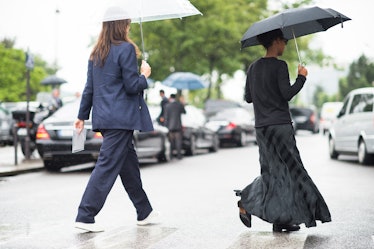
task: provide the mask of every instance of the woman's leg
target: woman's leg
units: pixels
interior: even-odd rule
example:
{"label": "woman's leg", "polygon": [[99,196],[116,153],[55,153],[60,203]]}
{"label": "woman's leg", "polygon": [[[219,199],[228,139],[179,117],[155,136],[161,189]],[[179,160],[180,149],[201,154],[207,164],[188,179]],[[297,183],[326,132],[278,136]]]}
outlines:
{"label": "woman's leg", "polygon": [[127,141],[127,156],[119,174],[123,185],[128,194],[130,199],[135,207],[137,212],[137,220],[143,220],[152,212],[152,207],[145,192],[143,188],[140,174],[138,158],[133,146],[132,139]]}
{"label": "woman's leg", "polygon": [[132,139],[132,132],[124,130],[103,130],[102,133],[104,139],[100,151],[99,157],[94,169],[93,170],[87,185],[78,209],[78,214],[76,220],[77,222],[90,223],[95,223],[95,216],[100,212],[111,189],[116,180],[118,175],[128,156],[128,141]]}

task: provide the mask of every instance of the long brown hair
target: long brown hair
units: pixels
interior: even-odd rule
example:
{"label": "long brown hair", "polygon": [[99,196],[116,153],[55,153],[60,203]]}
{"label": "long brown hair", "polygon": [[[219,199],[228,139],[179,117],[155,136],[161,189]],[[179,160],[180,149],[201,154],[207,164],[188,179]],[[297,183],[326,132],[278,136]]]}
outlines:
{"label": "long brown hair", "polygon": [[94,61],[94,65],[98,65],[101,67],[103,66],[107,57],[109,53],[111,44],[117,45],[125,41],[131,43],[135,48],[137,56],[138,57],[141,55],[140,51],[136,44],[129,38],[127,30],[128,26],[132,23],[130,19],[126,19],[124,20],[119,20],[113,21],[103,22],[101,31],[97,42],[92,51],[90,55],[90,60]]}

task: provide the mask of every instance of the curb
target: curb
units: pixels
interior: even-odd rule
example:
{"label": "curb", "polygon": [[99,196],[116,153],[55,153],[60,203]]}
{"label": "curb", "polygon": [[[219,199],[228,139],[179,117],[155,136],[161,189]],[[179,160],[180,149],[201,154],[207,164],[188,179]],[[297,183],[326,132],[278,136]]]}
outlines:
{"label": "curb", "polygon": [[42,161],[40,160],[34,160],[30,162],[26,161],[25,161],[17,165],[0,165],[0,177],[9,176],[13,176],[25,173],[31,172],[35,172],[44,170],[44,166]]}

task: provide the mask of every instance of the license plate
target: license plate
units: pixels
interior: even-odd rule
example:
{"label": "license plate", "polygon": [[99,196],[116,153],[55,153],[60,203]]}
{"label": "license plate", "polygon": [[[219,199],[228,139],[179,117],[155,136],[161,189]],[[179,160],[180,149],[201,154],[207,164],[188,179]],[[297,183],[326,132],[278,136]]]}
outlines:
{"label": "license plate", "polygon": [[64,137],[71,138],[73,134],[73,130],[69,129],[65,129],[67,130],[59,130],[57,133],[59,137]]}
{"label": "license plate", "polygon": [[27,129],[25,128],[20,128],[19,130],[18,128],[17,135],[20,136],[26,136],[27,134]]}

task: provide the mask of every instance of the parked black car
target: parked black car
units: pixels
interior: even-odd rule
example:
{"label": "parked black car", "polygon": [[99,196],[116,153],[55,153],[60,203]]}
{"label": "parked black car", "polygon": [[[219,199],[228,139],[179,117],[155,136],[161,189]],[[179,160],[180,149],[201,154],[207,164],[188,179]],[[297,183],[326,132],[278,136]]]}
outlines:
{"label": "parked black car", "polygon": [[73,126],[79,107],[80,101],[77,101],[66,104],[58,110],[51,116],[43,121],[38,127],[36,135],[36,146],[42,160],[46,169],[52,171],[59,171],[61,168],[81,163],[93,162],[97,160],[102,142],[103,139],[101,133],[92,131],[91,121],[89,120],[85,121],[85,127],[87,130],[87,134],[85,144],[85,148],[83,151],[76,153],[72,153],[72,142]]}
{"label": "parked black car", "polygon": [[303,107],[290,107],[290,114],[291,112],[292,119],[295,124],[295,131],[300,130],[305,130],[310,131],[313,133],[318,133],[319,131],[319,120],[317,111],[313,108]]}
{"label": "parked black car", "polygon": [[234,108],[226,108],[218,112],[214,116],[210,117],[206,125],[207,126],[212,129],[215,130],[218,135],[221,146],[226,143],[233,143],[238,146],[244,146],[251,142],[256,143],[256,138],[254,124],[254,116],[251,112],[244,108],[240,107]]}
{"label": "parked black car", "polygon": [[185,105],[186,113],[182,115],[183,143],[182,147],[185,155],[195,155],[198,149],[207,149],[211,152],[216,152],[219,148],[219,140],[218,136],[215,131],[205,125],[207,121],[202,109],[200,109],[191,105]]}

